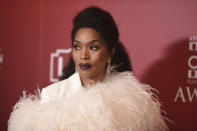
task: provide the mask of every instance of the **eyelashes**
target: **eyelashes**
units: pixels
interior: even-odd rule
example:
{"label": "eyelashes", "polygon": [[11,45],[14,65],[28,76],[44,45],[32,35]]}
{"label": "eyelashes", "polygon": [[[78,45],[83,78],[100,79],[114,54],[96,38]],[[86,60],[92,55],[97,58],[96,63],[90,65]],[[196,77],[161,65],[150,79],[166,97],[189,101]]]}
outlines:
{"label": "eyelashes", "polygon": [[97,46],[90,46],[90,49],[95,51],[99,49],[99,47]]}
{"label": "eyelashes", "polygon": [[[90,50],[95,51],[99,50],[99,46],[93,45],[92,44],[89,48]],[[76,44],[77,45],[73,45],[72,48],[76,50],[80,50],[82,47],[81,46]]]}
{"label": "eyelashes", "polygon": [[76,50],[80,50],[81,47],[78,45],[73,45],[72,48]]}

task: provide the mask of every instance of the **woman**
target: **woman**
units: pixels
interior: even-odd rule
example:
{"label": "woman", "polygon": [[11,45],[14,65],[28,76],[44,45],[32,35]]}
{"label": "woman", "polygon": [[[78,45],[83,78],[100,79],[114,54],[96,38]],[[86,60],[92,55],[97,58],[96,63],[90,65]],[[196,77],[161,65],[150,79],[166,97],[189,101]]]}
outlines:
{"label": "woman", "polygon": [[128,130],[137,131],[153,131],[168,130],[167,126],[161,114],[160,105],[149,86],[139,83],[132,74],[129,59],[127,54],[121,43],[119,41],[119,35],[117,27],[111,15],[107,12],[97,7],[89,7],[80,12],[74,19],[74,26],[72,32],[72,56],[69,61],[67,66],[64,71],[63,80],[47,87],[43,89],[40,96],[24,96],[15,106],[8,123],[8,131],[26,131],[31,130],[42,131],[49,130],[53,131],[98,130],[98,131],[103,130],[109,131],[113,130],[122,131]]}

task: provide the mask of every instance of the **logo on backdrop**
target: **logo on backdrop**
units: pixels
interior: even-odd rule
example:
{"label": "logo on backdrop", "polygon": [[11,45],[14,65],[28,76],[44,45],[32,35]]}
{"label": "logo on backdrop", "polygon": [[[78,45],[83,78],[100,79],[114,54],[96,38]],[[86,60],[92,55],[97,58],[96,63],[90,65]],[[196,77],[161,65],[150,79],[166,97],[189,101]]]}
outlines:
{"label": "logo on backdrop", "polygon": [[[197,54],[196,56],[197,52],[197,36],[192,36],[189,38],[188,51],[192,53],[193,54],[189,56],[188,61],[188,70],[186,76],[187,74],[187,83],[191,85],[197,84]],[[191,103],[194,99],[197,99],[197,88],[192,88],[188,86],[186,88],[187,93],[185,95],[183,92],[183,88],[180,86],[177,91],[176,95],[174,99],[174,102],[178,102],[176,101],[180,100],[185,103],[187,102]],[[186,95],[188,96],[188,100],[185,99]]]}
{"label": "logo on backdrop", "polygon": [[2,68],[3,60],[3,53],[1,47],[0,49],[0,70]]}
{"label": "logo on backdrop", "polygon": [[59,78],[62,74],[63,66],[65,62],[63,61],[66,59],[64,59],[66,55],[70,53],[72,49],[70,48],[68,49],[56,49],[56,52],[55,53],[51,53],[50,56],[50,68],[49,81],[52,82],[58,82],[59,80]]}

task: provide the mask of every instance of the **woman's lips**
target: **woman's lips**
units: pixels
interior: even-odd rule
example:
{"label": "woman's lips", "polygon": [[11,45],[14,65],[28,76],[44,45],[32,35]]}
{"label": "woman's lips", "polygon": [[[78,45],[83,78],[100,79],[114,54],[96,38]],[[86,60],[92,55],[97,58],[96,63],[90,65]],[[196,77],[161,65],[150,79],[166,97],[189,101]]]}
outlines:
{"label": "woman's lips", "polygon": [[80,65],[79,63],[80,69],[85,70],[87,70],[92,67],[90,66],[92,65],[84,63],[80,63]]}

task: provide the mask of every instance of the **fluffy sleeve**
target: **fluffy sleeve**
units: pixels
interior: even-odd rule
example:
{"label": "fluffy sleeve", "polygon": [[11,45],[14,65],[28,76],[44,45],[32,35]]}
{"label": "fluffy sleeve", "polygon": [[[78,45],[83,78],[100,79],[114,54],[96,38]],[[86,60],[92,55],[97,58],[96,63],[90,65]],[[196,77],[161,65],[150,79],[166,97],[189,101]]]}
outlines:
{"label": "fluffy sleeve", "polygon": [[[49,108],[53,107],[56,100],[58,99],[62,99],[62,98],[65,93],[65,80],[64,80],[51,85],[45,88],[43,88],[41,94],[39,89],[36,91],[35,95],[30,94],[28,95],[24,92],[23,91],[23,95],[20,99],[15,105],[8,121],[8,131],[45,131],[47,128],[47,131],[58,131],[55,124],[55,117],[51,117],[50,114],[53,113],[55,114],[59,110],[54,109],[53,112],[49,112]],[[50,123],[54,122],[53,123],[53,124]]]}
{"label": "fluffy sleeve", "polygon": [[[164,131],[168,130],[168,128],[165,122],[166,118],[160,113],[162,113],[161,106],[157,97],[155,94],[156,90],[145,84],[140,83],[133,75],[132,73],[128,72],[122,72],[124,73],[119,73],[116,75],[112,75],[107,77],[105,85],[108,87],[104,88],[100,88],[100,86],[104,86],[101,84],[97,86],[98,89],[102,95],[105,102],[111,109],[113,115],[114,121],[114,125],[120,130],[144,131]],[[112,82],[108,83],[109,79],[114,82]]]}
{"label": "fluffy sleeve", "polygon": [[8,121],[8,131],[26,131],[24,130],[34,131],[33,128],[35,124],[37,116],[35,115],[38,114],[39,110],[38,106],[37,106],[40,102],[39,94],[37,95],[26,95],[25,92],[23,96],[15,105]]}
{"label": "fluffy sleeve", "polygon": [[[141,83],[129,72],[125,72],[123,73],[117,73],[107,76],[105,80],[87,88],[80,88],[76,90],[72,90],[69,97],[58,97],[61,96],[68,96],[63,94],[62,90],[47,90],[44,96],[50,99],[50,101],[42,103],[40,101],[40,94],[27,96],[26,95],[16,104],[8,122],[8,131],[77,131],[81,130],[88,131],[164,131],[169,130],[165,122],[165,117],[162,116],[161,112],[162,112],[160,104],[157,97],[155,97],[154,93],[154,89],[147,85]],[[73,86],[76,86],[75,82],[72,81]],[[59,85],[55,85],[54,88],[59,87]]]}

